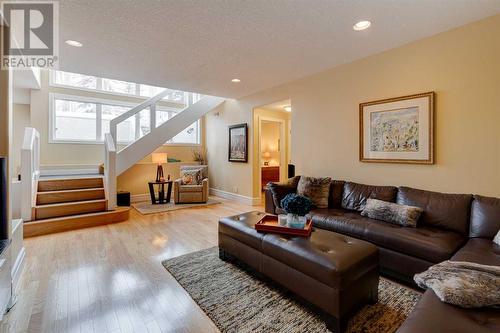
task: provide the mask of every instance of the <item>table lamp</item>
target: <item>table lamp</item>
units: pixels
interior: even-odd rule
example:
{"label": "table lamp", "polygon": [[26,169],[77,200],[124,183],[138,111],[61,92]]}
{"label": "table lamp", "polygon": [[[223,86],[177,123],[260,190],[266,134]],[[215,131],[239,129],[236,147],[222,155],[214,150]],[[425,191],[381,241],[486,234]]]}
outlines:
{"label": "table lamp", "polygon": [[156,182],[161,182],[165,181],[163,171],[162,164],[164,163],[168,163],[168,157],[167,153],[153,153],[152,156],[152,162],[158,164],[157,168],[156,177]]}
{"label": "table lamp", "polygon": [[267,166],[269,165],[269,160],[271,157],[271,153],[269,151],[263,152],[263,157],[268,160],[264,162],[264,165]]}

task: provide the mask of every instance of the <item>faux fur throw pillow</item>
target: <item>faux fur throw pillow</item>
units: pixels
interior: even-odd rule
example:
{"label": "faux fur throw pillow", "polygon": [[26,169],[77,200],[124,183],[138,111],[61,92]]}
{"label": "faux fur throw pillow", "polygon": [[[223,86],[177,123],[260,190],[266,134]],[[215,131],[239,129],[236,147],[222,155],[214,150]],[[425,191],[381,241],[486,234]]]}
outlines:
{"label": "faux fur throw pillow", "polygon": [[500,229],[494,238],[493,242],[498,245],[500,246]]}
{"label": "faux fur throw pillow", "polygon": [[491,266],[478,264],[469,262],[449,261],[445,261],[436,265],[432,266],[426,271],[415,275],[414,279],[419,287],[432,289],[441,301],[465,308],[471,308],[500,305],[500,266]]}
{"label": "faux fur throw pillow", "polygon": [[297,189],[297,194],[308,197],[313,203],[317,208],[328,208],[329,189],[330,189],[331,178],[320,178],[308,177],[302,176],[299,181]]}
{"label": "faux fur throw pillow", "polygon": [[375,199],[368,198],[365,207],[361,213],[361,215],[371,218],[381,220],[387,222],[410,227],[416,227],[418,219],[423,211],[421,208],[417,207],[402,205],[398,204]]}

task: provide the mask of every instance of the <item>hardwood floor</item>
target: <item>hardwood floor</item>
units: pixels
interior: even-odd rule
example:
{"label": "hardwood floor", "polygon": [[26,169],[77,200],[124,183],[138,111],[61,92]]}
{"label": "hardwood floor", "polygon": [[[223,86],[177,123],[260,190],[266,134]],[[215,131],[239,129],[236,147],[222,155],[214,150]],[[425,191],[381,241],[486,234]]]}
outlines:
{"label": "hardwood floor", "polygon": [[1,332],[96,332],[218,332],[217,328],[169,273],[161,266],[161,261],[187,253],[217,245],[217,222],[220,217],[252,210],[263,210],[262,206],[248,206],[221,199],[223,204],[205,207],[187,209],[152,215],[142,215],[131,209],[129,221],[115,224],[25,239],[26,263],[16,305],[7,315],[0,327]]}

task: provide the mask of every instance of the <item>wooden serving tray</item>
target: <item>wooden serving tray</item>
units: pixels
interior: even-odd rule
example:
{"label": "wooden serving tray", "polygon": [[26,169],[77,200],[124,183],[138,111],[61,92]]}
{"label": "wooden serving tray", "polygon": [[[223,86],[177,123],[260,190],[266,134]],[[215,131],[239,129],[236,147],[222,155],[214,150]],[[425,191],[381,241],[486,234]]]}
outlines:
{"label": "wooden serving tray", "polygon": [[280,226],[278,220],[278,216],[270,215],[265,215],[260,221],[255,224],[255,229],[259,232],[265,232],[290,235],[296,236],[309,237],[311,233],[312,229],[312,220],[307,220],[305,227],[302,229],[292,228],[285,226]]}

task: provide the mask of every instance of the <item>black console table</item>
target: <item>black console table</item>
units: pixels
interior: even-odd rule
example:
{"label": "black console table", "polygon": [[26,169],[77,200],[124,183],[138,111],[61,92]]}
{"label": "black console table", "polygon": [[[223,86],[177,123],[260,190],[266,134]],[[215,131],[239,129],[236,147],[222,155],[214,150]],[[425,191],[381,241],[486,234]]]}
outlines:
{"label": "black console table", "polygon": [[[149,190],[152,204],[160,204],[169,203],[171,199],[172,186],[173,182],[172,181],[168,181],[158,182],[154,181],[152,182],[148,182],[149,186]],[[155,186],[159,187],[157,192],[155,192]],[[165,192],[165,189],[165,185],[167,185],[167,188]],[[156,196],[156,193],[158,193],[158,196]]]}

